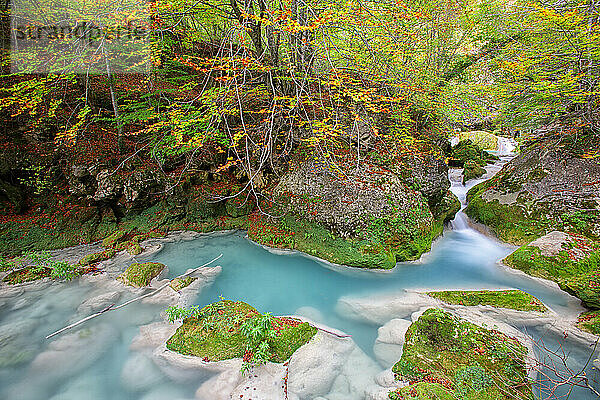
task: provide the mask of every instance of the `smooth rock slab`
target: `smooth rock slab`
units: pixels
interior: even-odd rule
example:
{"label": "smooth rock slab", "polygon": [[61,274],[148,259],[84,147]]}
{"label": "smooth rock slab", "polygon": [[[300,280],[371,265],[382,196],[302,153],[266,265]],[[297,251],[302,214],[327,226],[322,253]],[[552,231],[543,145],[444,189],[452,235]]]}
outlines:
{"label": "smooth rock slab", "polygon": [[307,399],[328,394],[335,380],[349,357],[355,346],[354,342],[350,338],[340,339],[318,330],[311,341],[297,350],[292,356],[289,365],[288,390],[293,393],[297,394],[300,399]]}
{"label": "smooth rock slab", "polygon": [[[230,398],[235,399],[270,400],[281,399],[285,399],[285,384],[284,380],[286,372],[286,368],[283,364],[268,363],[265,365],[257,366],[249,372],[245,374],[243,379],[233,391]],[[288,400],[295,400],[299,398],[293,393],[288,393]]]}
{"label": "smooth rock slab", "polygon": [[90,298],[81,303],[81,304],[77,309],[78,312],[84,314],[91,314],[100,311],[105,308],[111,304],[116,303],[121,296],[121,292],[113,291],[112,292],[104,293]]}
{"label": "smooth rock slab", "polygon": [[157,322],[146,325],[140,326],[138,335],[133,338],[130,347],[131,350],[140,350],[148,348],[154,349],[159,347],[164,343],[172,336],[174,335],[176,330],[181,324],[161,322]]}
{"label": "smooth rock slab", "polygon": [[195,394],[196,399],[201,400],[228,400],[232,398],[232,394],[242,379],[242,376],[240,370],[231,369],[212,377],[203,383],[197,390]]}

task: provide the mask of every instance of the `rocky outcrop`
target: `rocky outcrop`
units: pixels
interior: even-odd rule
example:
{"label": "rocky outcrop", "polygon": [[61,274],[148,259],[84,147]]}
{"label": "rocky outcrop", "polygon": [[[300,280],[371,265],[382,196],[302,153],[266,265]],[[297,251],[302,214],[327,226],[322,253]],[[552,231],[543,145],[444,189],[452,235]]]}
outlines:
{"label": "rocky outcrop", "polygon": [[111,170],[95,164],[87,165],[72,165],[70,173],[67,177],[70,193],[98,203],[113,204],[122,199],[125,207],[129,209],[134,208],[140,209],[151,205],[153,201],[152,196],[153,191],[164,191],[164,184],[155,171],[143,168],[137,169],[127,173]]}
{"label": "rocky outcrop", "polygon": [[468,194],[469,205],[466,209],[467,215],[476,221],[485,224],[501,239],[516,244],[525,244],[554,230],[566,230],[579,233],[595,239],[600,238],[600,160],[596,158],[587,158],[551,140],[529,147],[508,163],[495,177],[472,188]]}
{"label": "rocky outcrop", "polygon": [[290,239],[282,243],[265,242],[252,226],[248,231],[251,238],[267,245],[294,248],[335,263],[359,267],[390,268],[398,261],[412,260],[429,250],[433,239],[441,233],[443,222],[451,218],[460,206],[448,191],[449,184],[446,164],[432,156],[424,160],[416,156],[412,158],[413,167],[402,170],[398,167],[395,172],[375,165],[365,164],[358,166],[339,166],[317,161],[306,161],[283,176],[274,191],[275,196],[283,207],[283,211],[293,216],[291,222],[285,226],[278,222],[280,231],[290,232]]}
{"label": "rocky outcrop", "polygon": [[433,219],[420,193],[407,187],[398,175],[375,167],[350,168],[344,171],[336,170],[330,165],[318,162],[307,162],[291,170],[281,180],[274,193],[283,199],[287,199],[287,210],[300,214],[305,218],[318,223],[343,237],[356,237],[375,220],[387,216],[397,216],[401,218],[408,215],[412,210],[422,211],[420,224],[431,225]]}
{"label": "rocky outcrop", "polygon": [[588,239],[582,236],[558,231],[553,231],[518,249],[503,260],[504,264],[525,272],[531,275],[555,281],[564,290],[580,299],[587,308],[600,309],[600,266],[597,262],[600,258],[600,243]]}

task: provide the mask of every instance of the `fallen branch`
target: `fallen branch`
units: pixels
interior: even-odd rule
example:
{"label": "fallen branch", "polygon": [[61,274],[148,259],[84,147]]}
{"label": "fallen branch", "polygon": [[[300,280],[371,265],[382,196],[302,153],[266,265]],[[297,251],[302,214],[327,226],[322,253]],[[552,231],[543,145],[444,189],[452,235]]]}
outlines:
{"label": "fallen branch", "polygon": [[352,337],[352,335],[344,334],[343,335],[318,327],[314,327],[317,329],[322,331],[340,338],[345,338]]}
{"label": "fallen branch", "polygon": [[[170,281],[162,286],[144,295],[137,297],[115,307],[114,308],[114,303],[110,305],[104,309],[98,312],[80,320],[53,333],[44,337],[47,339],[73,328],[106,312],[116,310],[124,307],[132,303],[154,295],[171,285],[171,281]],[[221,254],[209,262],[204,264],[177,277],[178,278],[183,278],[192,274],[198,270],[209,265],[219,259],[224,255]]]}

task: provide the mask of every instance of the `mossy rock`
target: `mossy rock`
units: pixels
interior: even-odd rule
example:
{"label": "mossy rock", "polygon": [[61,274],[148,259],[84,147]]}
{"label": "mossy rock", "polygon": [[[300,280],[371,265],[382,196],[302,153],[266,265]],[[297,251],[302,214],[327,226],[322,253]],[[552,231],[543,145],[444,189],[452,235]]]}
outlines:
{"label": "mossy rock", "polygon": [[136,287],[144,287],[149,285],[152,279],[158,276],[163,271],[166,266],[164,264],[153,262],[149,262],[145,263],[134,263],[129,266],[124,273],[120,275],[117,279],[128,285]]}
{"label": "mossy rock", "polygon": [[126,250],[130,255],[138,255],[142,253],[143,252],[143,248],[138,244],[140,243],[132,242],[127,245]]}
{"label": "mossy rock", "polygon": [[452,158],[456,160],[460,160],[464,164],[470,161],[481,167],[485,166],[488,162],[492,162],[498,160],[499,158],[483,150],[471,141],[471,140],[467,139],[466,140],[462,140],[453,148],[452,153]]}
{"label": "mossy rock", "polygon": [[179,291],[190,285],[192,283],[198,279],[199,278],[189,276],[188,277],[182,278],[174,278],[171,282],[170,286],[173,290],[178,291]]}
{"label": "mossy rock", "polygon": [[[257,242],[272,247],[294,249],[337,264],[360,268],[381,269],[391,269],[399,262],[415,260],[431,249],[432,242],[443,231],[443,218],[434,221],[426,203],[423,209],[411,209],[401,216],[388,216],[371,220],[370,224],[355,237],[344,238],[328,229],[321,224],[294,214],[288,214],[283,218],[271,219],[255,214],[249,218],[248,237]],[[429,219],[421,216],[425,213]],[[427,223],[421,223],[425,219]]]}
{"label": "mossy rock", "polygon": [[50,277],[52,270],[49,268],[26,267],[21,269],[13,271],[3,278],[3,282],[11,285],[34,281],[48,277]]}
{"label": "mossy rock", "polygon": [[485,131],[471,131],[467,132],[461,132],[459,135],[460,140],[469,140],[475,145],[480,148],[484,150],[489,150],[494,151],[498,149],[498,137],[492,133]]}
{"label": "mossy rock", "polygon": [[600,335],[600,311],[592,311],[588,312],[585,312],[580,315],[578,319],[577,326],[581,329],[588,332],[596,335]]}
{"label": "mossy rock", "polygon": [[108,249],[101,252],[94,253],[87,255],[83,257],[78,261],[77,265],[83,267],[102,261],[112,258],[117,252],[113,249]]}
{"label": "mossy rock", "polygon": [[452,392],[452,391],[437,383],[424,382],[421,382],[392,391],[388,395],[388,400],[458,400]]}
{"label": "mossy rock", "polygon": [[460,210],[462,206],[458,197],[451,192],[447,191],[446,195],[434,204],[430,204],[430,208],[433,216],[438,223],[445,223],[452,220],[455,216]]}
{"label": "mossy rock", "polygon": [[131,230],[117,230],[110,235],[104,239],[102,241],[102,246],[107,249],[114,249],[117,245],[118,244],[124,241],[125,236],[129,234]]}
{"label": "mossy rock", "polygon": [[443,291],[427,292],[429,296],[436,298],[450,304],[457,304],[467,306],[485,305],[522,311],[532,311],[545,312],[547,309],[540,300],[529,294],[520,290],[482,290],[478,291]]}
{"label": "mossy rock", "polygon": [[473,161],[469,160],[464,164],[463,177],[463,184],[470,180],[482,177],[487,171],[482,167]]}
{"label": "mossy rock", "polygon": [[560,287],[567,292],[579,298],[584,306],[591,309],[600,309],[600,270],[596,270],[585,274],[577,275],[566,279],[559,283]]}
{"label": "mossy rock", "polygon": [[[240,327],[248,320],[261,315],[254,307],[240,301],[222,300],[202,308],[198,315],[185,319],[174,335],[168,340],[166,345],[169,350],[182,354],[200,357],[206,361],[218,361],[236,358],[243,358],[248,344],[248,339],[240,333]],[[296,350],[309,341],[316,334],[316,328],[305,322],[296,321],[289,318],[274,318],[273,325],[277,332],[277,336],[269,342],[271,353],[270,362],[282,363],[289,359]]]}
{"label": "mossy rock", "polygon": [[410,387],[421,382],[439,385],[434,388],[439,391],[444,389],[458,399],[533,399],[531,384],[527,377],[525,358],[528,350],[515,339],[507,336],[495,330],[490,330],[456,317],[451,314],[438,309],[429,309],[415,322],[410,326],[405,336],[405,342],[401,359],[393,366],[392,370],[397,378],[412,383],[404,391],[412,392]]}
{"label": "mossy rock", "polygon": [[555,281],[562,289],[579,298],[586,307],[593,309],[600,309],[600,243],[588,241],[576,241],[563,244],[564,249],[555,254],[542,253],[540,248],[532,244],[521,247],[504,259],[503,263],[513,268],[521,270],[531,275]]}

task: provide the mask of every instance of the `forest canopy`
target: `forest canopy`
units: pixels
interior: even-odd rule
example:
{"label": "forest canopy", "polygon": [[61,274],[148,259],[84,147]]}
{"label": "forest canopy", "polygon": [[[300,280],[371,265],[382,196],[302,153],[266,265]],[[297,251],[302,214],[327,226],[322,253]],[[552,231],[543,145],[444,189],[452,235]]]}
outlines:
{"label": "forest canopy", "polygon": [[[5,121],[5,143],[22,143],[23,135],[34,138],[36,156],[20,162],[26,178],[38,191],[44,189],[45,166],[56,153],[70,164],[83,160],[96,160],[120,167],[134,160],[159,166],[164,172],[188,169],[194,159],[203,159],[219,170],[238,170],[249,179],[242,190],[260,189],[263,172],[269,174],[292,162],[292,154],[300,147],[310,156],[335,165],[351,156],[358,164],[375,151],[393,155],[426,150],[425,137],[446,137],[462,127],[488,125],[508,136],[525,135],[544,129],[567,135],[598,135],[600,32],[597,1],[409,0],[358,1],[248,0],[165,0],[140,3],[84,2],[41,3],[38,10],[25,1],[14,0],[3,11],[3,69],[0,112]],[[70,21],[72,30],[41,28],[31,20]]]}

